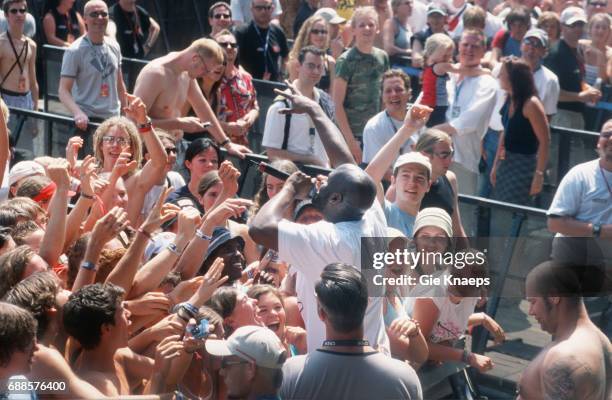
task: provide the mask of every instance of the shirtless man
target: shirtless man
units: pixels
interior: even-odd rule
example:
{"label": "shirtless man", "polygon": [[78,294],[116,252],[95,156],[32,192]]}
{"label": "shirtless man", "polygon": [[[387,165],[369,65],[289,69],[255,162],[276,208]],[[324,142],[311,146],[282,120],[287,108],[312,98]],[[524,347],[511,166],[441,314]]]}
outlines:
{"label": "shirtless man", "polygon": [[[212,125],[209,129],[215,140],[231,154],[242,157],[251,150],[241,145],[233,143],[223,131],[219,122],[210,106],[204,97],[197,83],[196,79],[223,67],[223,49],[211,39],[198,39],[185,49],[153,60],[143,68],[138,77],[135,85],[134,94],[142,99],[146,105],[154,125],[158,128],[175,132],[177,139],[181,138],[183,133],[193,133],[203,131],[206,127],[205,121],[209,121]],[[188,101],[198,117],[181,117],[181,110]]]}
{"label": "shirtless man", "polygon": [[[132,353],[127,347],[128,342],[129,312],[123,306],[123,290],[115,285],[107,284],[95,284],[83,287],[71,295],[63,310],[64,327],[69,334],[79,342],[83,350],[75,364],[75,371],[79,377],[92,385],[106,396],[117,396],[130,394],[130,388],[125,368],[127,360]],[[153,373],[153,360],[143,356],[136,357],[149,361],[149,367]]]}
{"label": "shirtless man", "polygon": [[[544,330],[552,334],[553,339],[527,367],[523,372],[519,385],[519,399],[553,399],[557,400],[594,399],[600,400],[609,399],[612,394],[612,346],[608,338],[593,324],[588,315],[579,289],[581,285],[572,267],[556,265],[550,262],[546,262],[539,265],[530,272],[526,281],[526,293],[529,304],[529,314],[534,316]],[[580,269],[589,268],[584,266],[574,267]],[[586,271],[584,276],[593,275]]]}
{"label": "shirtless man", "polygon": [[30,109],[35,109],[38,101],[38,86],[35,69],[36,51],[37,47],[34,41],[23,34],[27,8],[26,0],[8,0],[3,3],[3,9],[8,21],[8,30],[0,35],[0,91],[2,98],[8,106]]}

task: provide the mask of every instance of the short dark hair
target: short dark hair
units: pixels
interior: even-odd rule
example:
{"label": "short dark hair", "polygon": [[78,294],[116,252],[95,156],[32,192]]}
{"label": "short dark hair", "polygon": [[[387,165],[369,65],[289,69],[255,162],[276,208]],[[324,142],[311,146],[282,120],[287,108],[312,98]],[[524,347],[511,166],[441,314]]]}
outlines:
{"label": "short dark hair", "polygon": [[[223,286],[215,290],[211,298],[206,305],[220,316],[224,320],[232,314],[237,304],[238,291],[235,287]],[[225,334],[227,338],[232,332],[232,328],[224,323]]]}
{"label": "short dark hair", "polygon": [[214,14],[214,10],[220,7],[225,7],[228,9],[230,17],[231,19],[232,15],[231,8],[229,4],[223,1],[219,1],[210,6],[209,10],[208,15],[209,18],[213,18]]}
{"label": "short dark hair", "polygon": [[0,301],[0,367],[7,367],[15,351],[20,351],[25,352],[28,347],[36,339],[36,321],[32,315],[26,310],[14,305]]}
{"label": "short dark hair", "polygon": [[27,1],[25,0],[4,0],[3,4],[2,5],[3,10],[6,16],[7,19],[9,10],[11,4],[22,3],[26,3],[26,8],[27,6]]}
{"label": "short dark hair", "polygon": [[528,8],[524,6],[518,6],[511,9],[507,16],[505,20],[509,28],[512,23],[517,22],[521,22],[529,26],[531,25],[531,18],[530,13]]}
{"label": "short dark hair", "polygon": [[298,57],[298,61],[301,65],[302,64],[305,58],[307,53],[310,53],[320,57],[325,57],[325,52],[321,49],[312,45],[310,45],[303,47],[299,52]]}
{"label": "short dark hair", "polygon": [[363,321],[368,302],[368,293],[365,280],[359,271],[354,267],[350,265],[342,263],[334,263],[326,266],[321,274],[321,278],[315,285],[315,292],[321,306],[327,315],[330,323],[335,330],[346,333],[356,330],[363,325]]}
{"label": "short dark hair", "polygon": [[217,154],[219,165],[222,161],[222,157],[221,152],[217,144],[213,140],[206,138],[199,138],[191,142],[185,152],[185,161],[192,161],[192,159],[200,153],[206,150],[210,147],[214,148]]}
{"label": "short dark hair", "polygon": [[9,303],[23,308],[31,312],[36,319],[38,324],[37,337],[43,337],[51,320],[47,313],[50,309],[57,306],[56,297],[60,289],[59,281],[53,272],[44,271],[38,272],[26,278],[13,287],[6,295],[3,300]]}
{"label": "short dark hair", "polygon": [[410,77],[403,71],[399,69],[390,69],[385,72],[382,77],[381,84],[381,88],[383,87],[385,80],[395,78],[401,78],[404,84],[404,88],[405,88],[407,92],[411,92],[412,88],[411,89],[411,84]]}
{"label": "short dark hair", "polygon": [[0,280],[0,298],[1,298],[22,279],[27,266],[31,259],[36,254],[28,245],[22,245],[0,256],[0,276],[2,277]]}
{"label": "short dark hair", "polygon": [[6,243],[10,241],[11,237],[11,230],[9,227],[1,226],[0,224],[0,248],[5,247]]}
{"label": "short dark hair", "polygon": [[112,284],[97,284],[87,285],[71,295],[68,301],[64,306],[63,311],[63,321],[64,327],[67,333],[78,341],[84,349],[93,349],[99,345],[101,338],[101,329],[104,324],[115,325],[115,315],[119,302],[124,294],[124,290],[122,288]]}

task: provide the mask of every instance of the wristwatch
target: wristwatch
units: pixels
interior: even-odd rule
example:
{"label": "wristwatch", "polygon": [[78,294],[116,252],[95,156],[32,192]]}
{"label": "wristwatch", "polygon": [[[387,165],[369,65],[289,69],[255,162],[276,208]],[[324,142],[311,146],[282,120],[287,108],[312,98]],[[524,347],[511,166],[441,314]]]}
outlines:
{"label": "wristwatch", "polygon": [[592,224],[592,229],[593,237],[600,237],[601,233],[601,224],[595,223]]}
{"label": "wristwatch", "polygon": [[96,271],[96,264],[92,262],[86,261],[85,261],[81,263],[81,268],[92,271]]}

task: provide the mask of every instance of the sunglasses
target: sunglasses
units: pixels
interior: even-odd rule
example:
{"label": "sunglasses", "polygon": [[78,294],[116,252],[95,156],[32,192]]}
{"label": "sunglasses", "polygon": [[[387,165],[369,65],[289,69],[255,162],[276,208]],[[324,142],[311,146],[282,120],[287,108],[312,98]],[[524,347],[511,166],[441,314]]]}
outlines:
{"label": "sunglasses", "polygon": [[116,143],[117,144],[121,146],[124,146],[132,144],[131,143],[130,139],[122,137],[108,136],[103,136],[102,139],[102,143],[106,143],[111,145]]}
{"label": "sunglasses", "polygon": [[271,5],[257,5],[252,7],[258,11],[268,11],[272,10],[273,6]]}
{"label": "sunglasses", "polygon": [[232,17],[228,14],[216,14],[212,17],[215,19],[229,19]]}
{"label": "sunglasses", "polygon": [[100,18],[98,17],[107,18],[109,15],[109,13],[105,11],[94,11],[90,13],[89,12],[89,17],[94,18]]}
{"label": "sunglasses", "polygon": [[227,47],[234,49],[238,47],[238,44],[233,42],[216,42],[223,48],[229,48]]}
{"label": "sunglasses", "polygon": [[27,9],[25,8],[18,9],[14,8],[15,9],[10,9],[9,12],[10,13],[14,15],[18,14],[25,14],[27,11]]}
{"label": "sunglasses", "polygon": [[452,151],[435,152],[431,152],[431,154],[440,159],[445,160],[449,158],[452,158],[454,154],[454,150],[450,150]]}
{"label": "sunglasses", "polygon": [[591,2],[587,5],[594,7],[601,7],[599,8],[607,7],[607,2]]}
{"label": "sunglasses", "polygon": [[177,154],[177,149],[174,147],[167,147],[169,148],[165,148],[165,151],[167,155],[173,154],[171,153]]}
{"label": "sunglasses", "polygon": [[328,33],[328,31],[326,30],[312,29],[311,32],[311,34],[319,35],[327,35]]}
{"label": "sunglasses", "polygon": [[541,48],[543,47],[539,40],[537,39],[535,39],[527,38],[523,40],[524,45],[528,45],[535,48]]}

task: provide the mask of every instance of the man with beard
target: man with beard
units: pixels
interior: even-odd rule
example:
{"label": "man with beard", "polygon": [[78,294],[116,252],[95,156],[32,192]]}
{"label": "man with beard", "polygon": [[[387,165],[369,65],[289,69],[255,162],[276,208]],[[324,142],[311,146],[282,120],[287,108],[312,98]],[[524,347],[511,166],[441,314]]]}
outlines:
{"label": "man with beard", "polygon": [[[372,179],[357,166],[340,132],[316,102],[301,95],[284,93],[292,103],[292,109],[286,112],[307,113],[314,123],[332,165],[337,168],[329,175],[327,182],[321,183],[313,204],[324,214],[324,220],[310,225],[301,225],[282,219],[287,209],[297,199],[304,199],[313,187],[311,178],[300,172],[294,173],[285,183],[281,191],[263,206],[251,223],[249,234],[256,243],[279,252],[279,257],[301,273],[310,290],[305,292],[300,299],[304,306],[305,325],[308,332],[308,350],[312,351],[320,346],[325,337],[325,329],[317,314],[316,300],[312,289],[326,265],[340,261],[361,269],[361,252],[367,250],[361,247],[361,237],[372,237],[383,238],[386,233],[386,223],[384,213],[379,202],[375,202],[376,187]],[[381,298],[372,292],[365,316],[365,336],[374,347],[383,352],[388,352],[388,339],[384,330]]]}
{"label": "man with beard", "polygon": [[608,338],[593,323],[589,317],[583,301],[583,294],[592,295],[593,290],[584,278],[592,279],[594,272],[584,265],[572,266],[546,262],[537,266],[528,274],[526,282],[526,293],[529,304],[529,314],[534,316],[544,330],[552,334],[553,339],[527,367],[523,372],[519,385],[519,399],[609,399],[612,394],[612,346]]}
{"label": "man with beard", "polygon": [[[553,258],[567,259],[567,255],[575,255],[576,248],[566,248],[568,244],[576,244],[575,240],[566,239],[568,237],[593,238],[607,241],[612,238],[612,214],[610,204],[612,200],[612,118],[603,125],[597,145],[597,150],[600,158],[576,165],[563,177],[548,211],[548,229],[552,232],[557,234],[553,247]],[[603,254],[604,257],[612,257],[610,245],[598,247],[609,254]],[[561,251],[565,247],[565,251]]]}

